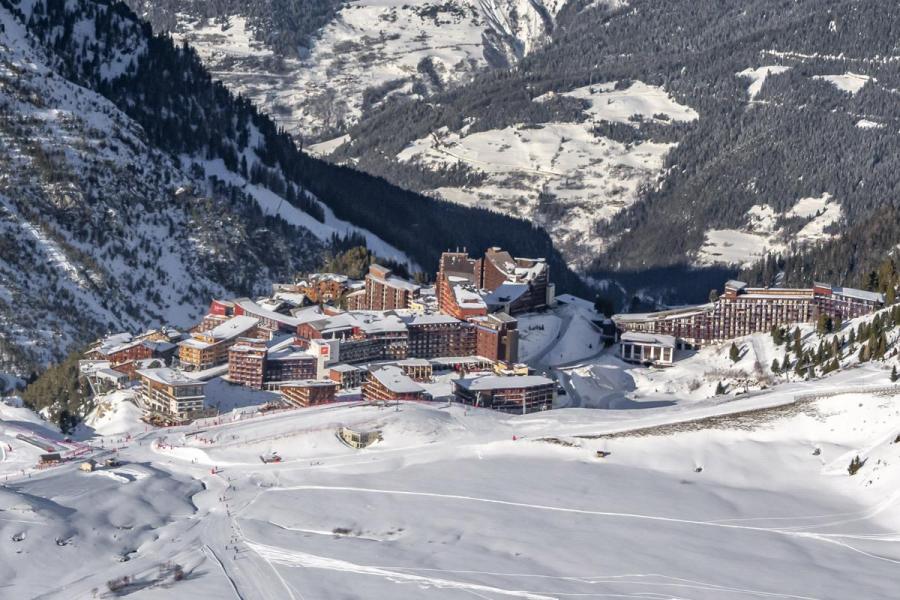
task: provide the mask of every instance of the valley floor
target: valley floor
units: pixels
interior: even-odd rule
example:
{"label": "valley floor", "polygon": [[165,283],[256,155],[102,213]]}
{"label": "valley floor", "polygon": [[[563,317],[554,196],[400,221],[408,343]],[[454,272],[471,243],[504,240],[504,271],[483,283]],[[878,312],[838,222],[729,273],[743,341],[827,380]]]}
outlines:
{"label": "valley floor", "polygon": [[[188,427],[149,431],[125,411],[118,420],[113,412],[86,434],[96,457],[117,456],[123,464],[86,473],[69,463],[40,472],[28,469],[41,450],[17,437],[22,432],[48,440],[60,437],[23,409],[2,407],[0,470],[0,570],[2,596],[20,598],[112,597],[107,582],[128,576],[120,594],[138,598],[483,598],[878,599],[894,597],[900,581],[900,443],[899,396],[866,392],[885,379],[881,368],[867,366],[842,372],[840,380],[796,383],[745,396],[673,401],[670,405],[640,410],[563,409],[518,417],[442,403],[381,407],[346,403],[250,418],[230,416]],[[350,449],[334,435],[339,424],[382,431],[383,440],[364,450]],[[848,388],[854,391],[790,404],[798,394]],[[846,468],[856,454],[867,460],[853,478]],[[278,452],[280,464],[263,464],[260,458]],[[176,562],[185,574],[176,580]]]}

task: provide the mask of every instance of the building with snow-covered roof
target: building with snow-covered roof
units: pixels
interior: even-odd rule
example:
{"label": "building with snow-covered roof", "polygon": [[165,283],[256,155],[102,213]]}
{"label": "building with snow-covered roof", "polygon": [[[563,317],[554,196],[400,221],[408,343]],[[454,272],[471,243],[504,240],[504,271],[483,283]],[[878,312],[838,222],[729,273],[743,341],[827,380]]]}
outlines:
{"label": "building with snow-covered roof", "polygon": [[822,315],[835,319],[844,320],[870,314],[884,305],[884,297],[876,293],[816,283],[812,288],[789,288],[749,287],[743,282],[732,280],[726,283],[724,293],[711,303],[649,313],[613,315],[613,319],[619,332],[639,332],[674,336],[678,344],[699,345],[727,340],[755,333],[767,332],[774,328],[815,321]]}
{"label": "building with snow-covered roof", "polygon": [[363,378],[366,371],[365,369],[352,365],[342,363],[334,365],[329,368],[329,378],[340,386],[343,390],[361,387]]}
{"label": "building with snow-covered roof", "polygon": [[210,329],[192,333],[190,338],[182,341],[178,344],[178,353],[181,364],[189,368],[200,370],[207,369],[226,362],[228,358],[228,351],[236,342],[239,338],[254,337],[257,332],[259,322],[257,318],[245,315],[231,317]]}
{"label": "building with snow-covered roof", "polygon": [[[251,318],[255,318],[258,322],[260,328],[272,332],[281,331],[287,333],[293,333],[301,321],[294,317],[263,306],[247,298],[234,299],[234,313],[237,317],[242,315]],[[274,306],[282,307],[282,303],[277,303]]]}
{"label": "building with snow-covered roof", "polygon": [[403,320],[393,312],[354,311],[339,314],[303,324],[298,327],[298,337],[309,342],[313,340],[339,340],[337,356],[331,359],[353,364],[389,360],[399,360],[408,357],[408,329]]}
{"label": "building with snow-covered roof", "polygon": [[278,383],[283,381],[313,379],[318,376],[318,359],[295,343],[293,338],[289,337],[274,343],[265,340],[242,338],[228,350],[228,381],[257,389],[277,387]]}
{"label": "building with snow-covered roof", "polygon": [[664,366],[669,366],[673,364],[676,345],[676,337],[668,335],[634,332],[625,332],[619,339],[619,356],[625,361],[643,364],[650,364]]}
{"label": "building with snow-covered roof", "polygon": [[448,288],[455,286],[470,287],[485,291],[486,307],[493,307],[513,315],[538,310],[553,303],[554,286],[549,280],[549,267],[544,259],[515,258],[507,251],[494,247],[485,251],[483,258],[473,259],[465,252],[446,252],[442,254],[436,279],[436,292],[441,311],[464,318],[453,312],[459,308],[452,306],[460,300],[453,297]]}
{"label": "building with snow-covered roof", "polygon": [[502,312],[498,312],[470,319],[471,323],[475,326],[476,342],[475,354],[500,362],[509,363],[516,363],[518,359],[518,349],[519,341],[517,320]]}
{"label": "building with snow-covered roof", "polygon": [[431,364],[428,360],[421,358],[407,358],[396,363],[403,373],[415,381],[420,382],[429,382],[432,378],[433,370]]}
{"label": "building with snow-covered roof", "polygon": [[423,315],[414,315],[404,318],[409,334],[409,356],[419,358],[428,359],[441,356],[456,356],[475,354],[476,344],[475,325],[444,314],[425,314]]}
{"label": "building with snow-covered roof", "polygon": [[327,380],[306,379],[281,382],[278,387],[282,400],[289,405],[300,407],[305,407],[334,402],[338,385],[335,381]]}
{"label": "building with snow-covered roof", "polygon": [[315,304],[334,302],[338,300],[349,288],[351,281],[347,276],[333,273],[311,273],[293,285],[280,285],[275,289],[276,295],[280,293],[289,292],[300,294],[306,299]]}
{"label": "building with snow-covered roof", "polygon": [[433,371],[454,371],[462,373],[481,372],[488,372],[493,369],[494,363],[492,360],[485,357],[474,355],[476,356],[451,356],[434,358],[429,360],[432,366]]}
{"label": "building with snow-covered roof", "polygon": [[462,378],[454,381],[454,394],[457,401],[465,404],[517,414],[522,414],[551,409],[556,396],[556,382],[543,376],[507,376],[487,375],[478,377]]}
{"label": "building with snow-covered roof", "polygon": [[176,344],[181,338],[183,334],[173,329],[163,328],[148,331],[139,335],[133,336],[129,333],[120,333],[107,336],[95,342],[85,354],[86,358],[90,360],[99,360],[108,362],[109,366],[125,374],[131,379],[135,378],[135,365],[140,361],[148,359],[158,359],[165,364],[170,363],[176,349]]}
{"label": "building with snow-covered roof", "polygon": [[369,310],[391,310],[408,308],[411,300],[419,291],[419,285],[396,276],[390,269],[377,264],[371,264],[365,278],[365,308]]}
{"label": "building with snow-covered roof", "polygon": [[404,373],[400,367],[393,365],[388,365],[371,369],[367,374],[362,386],[363,398],[369,402],[384,401],[419,401],[426,400],[426,389]]}
{"label": "building with snow-covered roof", "polygon": [[205,395],[204,390],[206,383],[189,377],[179,371],[169,368],[153,368],[149,369],[139,369],[137,373],[141,381],[140,399],[145,412],[171,423],[183,423],[191,420],[203,412]]}

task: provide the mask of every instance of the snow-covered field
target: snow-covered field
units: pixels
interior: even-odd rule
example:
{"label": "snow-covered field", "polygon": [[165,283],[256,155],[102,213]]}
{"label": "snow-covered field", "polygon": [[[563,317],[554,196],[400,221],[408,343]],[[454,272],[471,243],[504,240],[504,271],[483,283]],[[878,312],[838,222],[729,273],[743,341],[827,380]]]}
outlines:
{"label": "snow-covered field", "polygon": [[[123,465],[83,474],[72,464],[22,476],[28,445],[11,435],[10,425],[42,427],[36,420],[4,407],[0,470],[11,477],[0,490],[0,570],[8,597],[110,597],[106,582],[129,576],[128,596],[138,598],[554,598],[587,597],[724,599],[737,598],[889,599],[900,582],[900,510],[897,506],[900,410],[897,397],[855,392],[768,411],[804,389],[826,390],[830,385],[815,381],[739,399],[726,398],[639,410],[568,409],[517,417],[454,405],[403,405],[399,410],[352,404],[289,411],[240,421],[138,433],[116,452]],[[334,434],[338,424],[381,430],[384,440],[363,451],[348,449]],[[843,372],[841,385],[865,386],[884,378],[883,371],[867,368]],[[847,465],[856,454],[868,459],[856,477],[848,476]],[[264,465],[258,456],[278,451],[284,462]],[[749,416],[727,416],[738,410],[764,409]],[[184,577],[176,581],[174,562],[183,567]],[[719,415],[704,424],[688,420]]]}
{"label": "snow-covered field", "polygon": [[[359,0],[342,4],[332,21],[312,36],[309,48],[302,48],[298,56],[278,56],[257,37],[246,17],[236,14],[214,20],[179,12],[174,33],[176,40],[191,43],[214,76],[264,109],[295,135],[318,137],[356,122],[365,111],[392,96],[418,97],[470,79],[476,70],[488,67],[487,52],[495,63],[512,62],[545,43],[553,23],[548,23],[566,2],[562,0],[487,0],[480,2],[468,0],[433,1]],[[311,148],[315,153],[329,153],[339,144],[327,144]]]}
{"label": "snow-covered field", "polygon": [[606,319],[603,315],[596,312],[592,304],[585,300],[567,294],[559,297],[557,306],[545,312],[524,314],[518,317],[519,345],[519,360],[528,364],[534,369],[541,370],[585,359],[599,354],[602,348],[601,334],[597,323]]}
{"label": "snow-covered field", "polygon": [[[766,253],[782,251],[788,249],[788,242],[802,244],[826,240],[831,237],[825,230],[843,219],[843,209],[827,192],[817,197],[802,198],[787,212],[780,214],[766,204],[755,205],[748,210],[746,223],[743,229],[711,229],[706,232],[706,239],[697,256],[696,263],[701,265],[724,264],[747,266],[763,257]],[[781,218],[791,219],[796,218],[806,221],[800,230],[789,235],[777,221]]]}
{"label": "snow-covered field", "polygon": [[774,65],[755,68],[749,68],[739,72],[735,75],[749,80],[748,93],[750,100],[754,100],[761,91],[766,79],[770,75],[774,75],[785,72],[791,67]]}
{"label": "snow-covered field", "polygon": [[[400,162],[415,162],[436,169],[462,163],[487,178],[474,187],[442,187],[431,191],[436,195],[458,203],[489,208],[532,219],[546,227],[561,250],[578,267],[578,260],[593,257],[603,246],[604,241],[594,234],[596,224],[610,218],[635,202],[641,186],[660,174],[665,156],[674,144],[649,141],[627,144],[593,133],[593,128],[601,121],[629,124],[639,128],[641,121],[664,123],[692,121],[699,117],[693,109],[679,104],[662,89],[637,81],[622,89],[616,89],[615,82],[582,87],[562,94],[585,101],[584,120],[577,123],[553,122],[530,126],[515,126],[473,133],[449,131],[444,128],[411,143],[397,157]],[[550,96],[537,97],[534,102],[545,102]]]}
{"label": "snow-covered field", "polygon": [[860,91],[868,82],[873,79],[869,76],[848,72],[843,74],[814,76],[815,79],[820,79],[829,82],[842,91],[846,92],[853,95]]}

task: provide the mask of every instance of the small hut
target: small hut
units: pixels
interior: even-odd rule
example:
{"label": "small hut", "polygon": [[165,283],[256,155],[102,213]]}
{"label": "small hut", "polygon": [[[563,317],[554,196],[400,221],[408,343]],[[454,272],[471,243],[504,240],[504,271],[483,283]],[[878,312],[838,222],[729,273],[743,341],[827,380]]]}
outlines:
{"label": "small hut", "polygon": [[382,439],[381,432],[376,430],[370,431],[359,431],[353,430],[347,427],[341,427],[338,431],[338,436],[343,442],[352,447],[359,449],[364,448]]}

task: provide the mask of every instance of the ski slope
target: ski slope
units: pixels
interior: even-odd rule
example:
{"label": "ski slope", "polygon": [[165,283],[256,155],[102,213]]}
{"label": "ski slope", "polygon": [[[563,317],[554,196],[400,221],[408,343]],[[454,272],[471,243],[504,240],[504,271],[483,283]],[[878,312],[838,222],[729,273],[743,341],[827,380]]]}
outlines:
{"label": "ski slope", "polygon": [[[869,366],[842,371],[838,381],[796,382],[753,395],[689,401],[643,410],[566,409],[518,417],[438,402],[382,408],[351,403],[143,432],[116,444],[123,466],[84,474],[71,464],[25,476],[13,474],[0,491],[0,572],[12,597],[72,598],[107,593],[107,582],[126,575],[133,578],[127,594],[135,598],[520,598],[539,599],[583,597],[726,599],[762,598],[889,599],[900,582],[900,512],[898,508],[900,397],[863,392],[885,379],[882,369]],[[383,440],[363,451],[349,449],[333,435],[337,424],[382,431]],[[856,392],[783,406],[803,391],[854,387]],[[855,477],[847,475],[849,459],[858,454],[869,460]],[[281,464],[262,464],[259,455],[273,450],[284,456]],[[167,562],[181,564],[186,577],[176,581]],[[18,413],[3,412],[4,424]]]}

